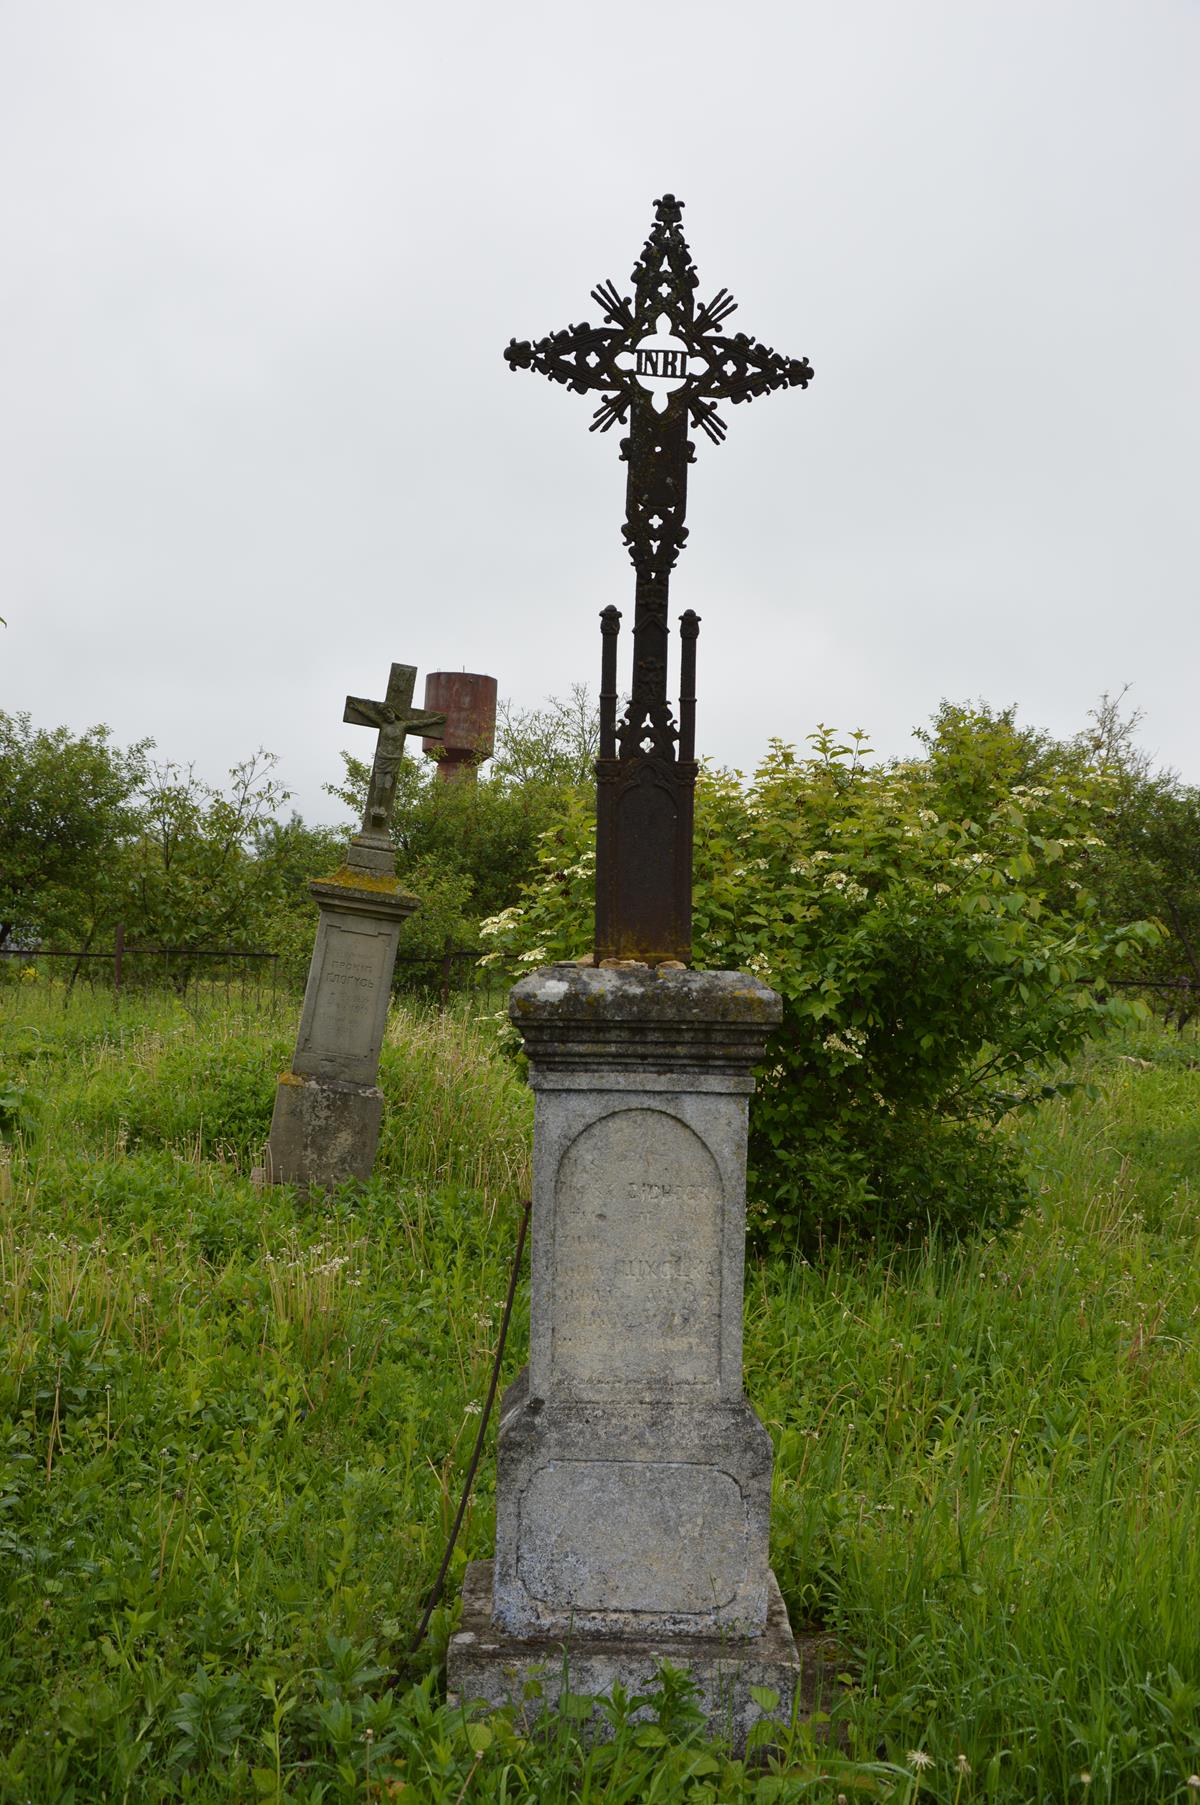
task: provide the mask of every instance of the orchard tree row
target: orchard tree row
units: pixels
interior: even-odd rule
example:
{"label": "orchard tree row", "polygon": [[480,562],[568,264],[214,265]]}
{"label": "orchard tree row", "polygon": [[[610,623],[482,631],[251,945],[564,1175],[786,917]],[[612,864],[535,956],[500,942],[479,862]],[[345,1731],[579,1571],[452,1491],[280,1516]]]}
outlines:
{"label": "orchard tree row", "polygon": [[[224,787],[207,784],[189,767],[155,761],[152,741],[121,748],[104,725],[79,733],[35,726],[27,714],[0,714],[0,948],[84,950],[111,947],[119,922],[128,948],[269,950],[303,962],[311,949],[316,913],[307,891],[308,879],[334,868],[363,808],[369,767],[345,753],[343,782],[325,787],[345,819],[335,826],[308,824],[291,809],[274,754],[260,750],[234,766]],[[405,931],[406,951],[431,954],[476,944],[478,920],[512,902],[535,869],[541,836],[585,782],[595,755],[595,724],[585,691],[537,710],[502,709],[496,755],[474,784],[441,784],[432,762],[410,757],[403,762],[394,823],[402,879],[424,903]]]}
{"label": "orchard tree row", "polygon": [[[891,854],[901,874],[913,860],[947,863],[939,881],[962,888],[946,833],[982,835],[998,809],[1018,809],[1032,822],[1022,854],[1044,895],[1039,907],[1110,930],[1147,920],[1158,928],[1137,943],[1137,973],[1200,980],[1200,792],[1152,766],[1135,741],[1140,718],[1106,696],[1081,734],[1065,741],[1016,724],[1015,711],[945,704],[919,738],[917,760],[875,762],[860,737],[847,757],[834,756],[832,736],[818,735],[813,759],[776,746],[755,780],[707,769],[700,781],[697,862],[698,943],[712,961],[754,950],[731,938],[719,948],[706,944],[714,822],[747,849],[767,818],[819,863],[833,859],[843,827],[868,801],[886,814],[904,785],[937,817],[932,842],[920,817],[907,824]],[[273,756],[261,750],[234,766],[224,787],[207,785],[188,767],[155,761],[149,740],[121,749],[102,725],[79,734],[0,712],[0,947],[105,948],[122,922],[129,947],[266,949],[302,962],[311,947],[314,916],[306,881],[335,865],[365,797],[367,766],[345,753],[343,781],[326,789],[348,816],[337,826],[308,824],[292,811]],[[437,957],[448,947],[534,952],[542,935],[479,935],[479,923],[510,909],[525,923],[540,922],[549,888],[573,899],[552,934],[553,951],[579,954],[588,942],[595,709],[579,687],[568,700],[525,711],[501,709],[496,755],[472,785],[440,784],[428,760],[404,760],[394,820],[401,880],[422,898],[423,910],[405,927],[405,951]],[[788,886],[760,852],[730,864],[720,880],[730,919],[745,924],[763,888],[772,895],[757,953],[764,957]]]}

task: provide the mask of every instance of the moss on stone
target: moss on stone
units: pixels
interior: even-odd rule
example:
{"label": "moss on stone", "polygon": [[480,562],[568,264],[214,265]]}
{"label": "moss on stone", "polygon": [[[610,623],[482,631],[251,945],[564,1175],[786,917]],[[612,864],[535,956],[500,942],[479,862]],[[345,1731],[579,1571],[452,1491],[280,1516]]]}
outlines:
{"label": "moss on stone", "polygon": [[417,905],[419,900],[403,889],[395,875],[375,873],[343,863],[335,872],[312,880],[312,887],[315,893],[324,887],[338,887],[346,890],[410,901]]}
{"label": "moss on stone", "polygon": [[399,889],[399,883],[394,874],[376,873],[344,863],[334,873],[315,879],[317,883],[381,892],[393,893]]}

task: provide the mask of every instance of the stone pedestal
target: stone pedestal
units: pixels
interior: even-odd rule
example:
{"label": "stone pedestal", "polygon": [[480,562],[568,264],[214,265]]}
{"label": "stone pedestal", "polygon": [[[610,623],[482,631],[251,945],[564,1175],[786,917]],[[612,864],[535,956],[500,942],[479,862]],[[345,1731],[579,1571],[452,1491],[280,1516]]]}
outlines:
{"label": "stone pedestal", "polygon": [[376,1084],[400,925],[419,905],[381,865],[391,849],[354,841],[346,864],[331,876],[309,885],[321,911],[292,1068],[280,1077],[264,1163],[265,1180],[328,1188],[348,1179],[367,1179],[373,1167],[384,1103]]}
{"label": "stone pedestal", "polygon": [[[742,1737],[756,1710],[747,1687],[768,1684],[789,1708],[799,1664],[767,1559],[772,1446],[741,1391],[746,1129],[751,1070],[781,1009],[776,995],[745,973],[556,966],[534,973],[513,989],[509,1013],[524,1037],[536,1097],[530,1361],[503,1400],[498,1437],[496,1553],[486,1658],[479,1625],[465,1627],[450,1649],[450,1684],[465,1697],[511,1697],[512,1679],[563,1646],[612,1680],[642,1687],[645,1664],[665,1660],[690,1665],[719,1728],[716,1699],[740,1698],[737,1735]],[[571,1690],[588,1690],[572,1672]]]}

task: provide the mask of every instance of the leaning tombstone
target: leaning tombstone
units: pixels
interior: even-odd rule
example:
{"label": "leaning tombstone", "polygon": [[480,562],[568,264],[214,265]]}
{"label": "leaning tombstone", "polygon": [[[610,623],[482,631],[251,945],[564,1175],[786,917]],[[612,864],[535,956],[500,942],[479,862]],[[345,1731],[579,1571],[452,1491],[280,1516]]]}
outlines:
{"label": "leaning tombstone", "polygon": [[378,735],[361,830],[351,838],[339,870],[310,884],[320,915],[291,1070],[280,1075],[263,1168],[265,1181],[329,1188],[347,1179],[366,1180],[373,1169],[384,1103],[377,1079],[400,928],[420,903],[398,885],[390,829],[397,777],[407,733],[439,736],[445,716],[412,708],[416,668],[394,663],[383,702],[348,696],[343,719],[348,723],[376,728]]}
{"label": "leaning tombstone", "polygon": [[772,1442],[742,1392],[742,1336],[747,1116],[753,1069],[782,1010],[778,995],[744,971],[690,971],[696,614],[681,616],[679,720],[668,703],[668,579],[684,541],[690,423],[718,444],[726,431],[716,405],[810,382],[811,366],[720,328],[735,304],[724,291],[701,307],[677,200],[664,195],[625,299],[610,282],[593,292],[605,320],[507,347],[508,364],[601,396],[594,427],[626,427],[627,515],[623,531],[636,573],[631,700],[617,723],[618,609],[603,610],[594,960],[536,970],[511,991],[510,1016],[524,1040],[535,1104],[529,1365],[504,1397],[498,1431],[495,1560],[467,1567],[461,1627],[449,1647],[449,1682],[459,1697],[522,1706],[534,1678],[552,1700],[567,1673],[571,1694],[649,1693],[664,1661],[689,1669],[709,1722],[741,1746],[773,1695],[786,1720],[800,1684],[800,1660],[768,1554]]}

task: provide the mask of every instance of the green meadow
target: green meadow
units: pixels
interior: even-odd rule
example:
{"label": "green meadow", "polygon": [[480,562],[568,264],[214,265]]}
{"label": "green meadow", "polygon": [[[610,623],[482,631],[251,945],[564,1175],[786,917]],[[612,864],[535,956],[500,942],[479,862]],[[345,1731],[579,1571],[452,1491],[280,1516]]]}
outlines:
{"label": "green meadow", "polygon": [[[0,1005],[0,1800],[82,1805],[101,1800],[505,1802],[966,1801],[1181,1802],[1200,1798],[1200,1048],[1194,1034],[1148,1028],[1088,1054],[1089,1092],[1014,1123],[1031,1176],[1031,1209],[1007,1237],[893,1250],[829,1246],[815,1262],[749,1258],[746,1388],[776,1442],[773,1560],[796,1629],[821,1630],[836,1653],[824,1722],[776,1727],[771,1746],[737,1762],[698,1730],[685,1676],[669,1672],[636,1724],[618,1700],[607,1743],[581,1743],[573,1710],[542,1726],[534,1697],[523,1715],[477,1720],[445,1700],[442,1664],[464,1562],[491,1552],[493,1471],[486,1456],[432,1633],[411,1649],[478,1426],[528,1171],[531,1101],[487,1019],[396,1006],[381,1072],[390,1110],[372,1184],[313,1201],[250,1183],[278,1072],[290,1053],[296,1009],[81,999],[68,1008],[38,985],[7,985]],[[528,1301],[518,1292],[505,1376],[523,1362]]]}

